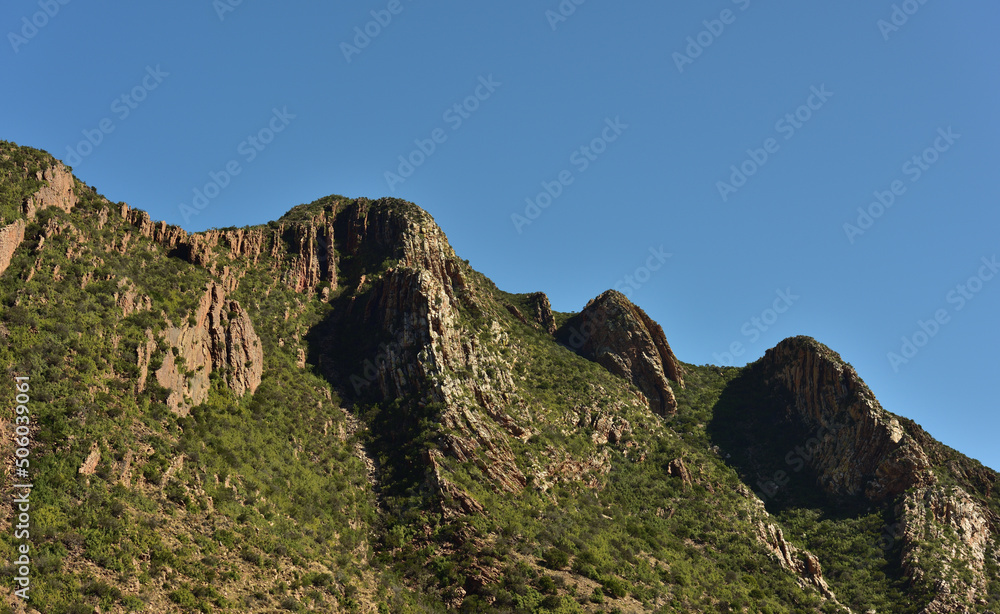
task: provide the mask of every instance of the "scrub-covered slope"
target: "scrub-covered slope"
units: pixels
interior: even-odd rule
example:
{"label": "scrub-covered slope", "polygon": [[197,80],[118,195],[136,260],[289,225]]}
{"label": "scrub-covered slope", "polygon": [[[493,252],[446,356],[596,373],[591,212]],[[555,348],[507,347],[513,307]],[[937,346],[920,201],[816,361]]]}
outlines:
{"label": "scrub-covered slope", "polygon": [[[508,294],[459,259],[430,215],[409,202],[328,197],[295,208],[268,225],[190,233],[99,195],[45,153],[4,143],[0,149],[0,388],[5,488],[21,482],[15,466],[15,377],[29,377],[31,530],[27,540],[14,535],[12,496],[1,500],[0,552],[12,563],[21,544],[30,545],[30,601],[17,598],[16,567],[7,566],[6,601],[14,611],[69,612],[345,611],[644,612],[982,611],[996,607],[996,473],[932,441],[919,427],[883,411],[851,368],[813,340],[790,339],[744,370],[682,364],[666,342],[670,335],[618,292],[603,293],[577,314],[554,313],[544,293]],[[785,452],[797,444],[809,452],[791,465]]]}

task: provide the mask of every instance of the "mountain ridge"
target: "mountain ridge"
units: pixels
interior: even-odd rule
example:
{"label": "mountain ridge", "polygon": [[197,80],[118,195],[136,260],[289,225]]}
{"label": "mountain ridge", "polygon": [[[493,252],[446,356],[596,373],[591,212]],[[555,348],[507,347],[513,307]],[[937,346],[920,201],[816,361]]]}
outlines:
{"label": "mountain ridge", "polygon": [[[604,292],[576,314],[555,314],[544,293],[507,294],[459,258],[429,213],[404,200],[325,197],[262,225],[190,233],[103,198],[45,153],[4,143],[0,273],[7,372],[61,374],[38,384],[48,404],[35,437],[76,462],[37,452],[48,484],[73,484],[64,494],[38,480],[51,510],[39,548],[54,565],[35,579],[50,612],[100,605],[102,611],[206,611],[330,608],[348,611],[484,611],[855,611],[861,607],[903,612],[987,611],[997,607],[997,473],[936,442],[919,427],[882,409],[858,374],[830,349],[809,338],[789,338],[743,369],[688,365],[675,358],[662,328],[617,291]],[[861,565],[817,536],[857,529]],[[81,314],[60,322],[52,317],[56,291]],[[67,355],[56,372],[31,353],[39,334],[45,356]],[[127,555],[113,555],[97,527],[118,537]],[[87,423],[129,425],[117,436],[102,435]],[[180,514],[192,527],[145,527]],[[781,438],[799,441],[805,453],[773,453],[788,449]],[[291,546],[277,547],[274,526],[280,526]],[[261,461],[281,457],[288,466],[279,470]],[[98,510],[105,503],[122,511],[109,517]],[[240,453],[239,437],[255,454]]]}

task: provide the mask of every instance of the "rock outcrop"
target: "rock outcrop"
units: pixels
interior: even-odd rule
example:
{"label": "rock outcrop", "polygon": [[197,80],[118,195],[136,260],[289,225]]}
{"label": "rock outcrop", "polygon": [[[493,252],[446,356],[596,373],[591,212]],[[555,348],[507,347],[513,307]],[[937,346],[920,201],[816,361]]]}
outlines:
{"label": "rock outcrop", "polygon": [[[37,171],[36,178],[47,183],[26,199],[23,209],[27,221],[33,220],[38,210],[45,207],[55,207],[67,212],[71,211],[78,201],[75,191],[75,179],[65,166],[58,162],[42,171]],[[0,275],[8,268],[15,251],[23,241],[26,225],[24,220],[17,220],[0,229]]]}
{"label": "rock outcrop", "polygon": [[45,181],[47,185],[43,186],[35,193],[28,198],[24,206],[25,215],[29,219],[33,219],[35,214],[39,209],[47,207],[55,207],[69,213],[79,201],[75,192],[75,179],[65,166],[58,162],[42,171],[37,171],[36,178],[41,181]]}
{"label": "rock outcrop", "polygon": [[296,255],[292,257],[291,263],[286,280],[287,285],[298,292],[314,289],[322,281],[330,282],[332,288],[336,288],[336,266],[334,244],[334,232],[332,224],[326,220],[325,215],[309,224],[299,224],[291,227],[292,242]]}
{"label": "rock outcrop", "polygon": [[681,458],[677,458],[670,461],[667,466],[666,471],[668,476],[679,478],[682,482],[684,484],[689,486],[692,485],[692,477],[689,470]]}
{"label": "rock outcrop", "polygon": [[25,224],[23,220],[16,220],[11,224],[6,226],[0,230],[0,274],[2,274],[9,266],[16,249],[20,246],[24,239]]}
{"label": "rock outcrop", "polygon": [[534,322],[540,325],[547,333],[551,334],[555,333],[557,327],[548,297],[543,292],[537,292],[529,295],[528,300],[533,310],[532,314]]}
{"label": "rock outcrop", "polygon": [[645,312],[617,291],[609,290],[589,302],[582,312],[570,320],[556,332],[557,338],[581,355],[600,364],[613,373],[633,383],[645,396],[651,410],[660,415],[669,415],[676,412],[677,404],[669,379],[683,386],[683,370],[673,353],[660,326],[648,317]]}
{"label": "rock outcrop", "polygon": [[622,442],[628,436],[632,434],[632,426],[628,421],[617,414],[616,410],[620,411],[620,407],[615,407],[612,411],[600,409],[582,409],[577,422],[578,427],[592,429],[591,439],[595,444],[616,443]]}
{"label": "rock outcrop", "polygon": [[[441,451],[451,458],[477,465],[494,489],[507,492],[520,491],[527,482],[508,441],[510,437],[527,437],[526,421],[510,413],[519,406],[512,378],[502,359],[487,347],[509,344],[506,333],[495,321],[489,329],[472,334],[463,323],[463,311],[480,310],[476,291],[442,231],[427,213],[406,202],[391,200],[373,202],[362,199],[340,214],[344,249],[348,257],[395,263],[379,275],[350,281],[358,286],[345,317],[394,341],[368,360],[366,371],[379,400],[413,397],[442,408],[435,419],[441,426]],[[454,499],[454,485],[445,487],[439,478],[428,483],[443,498]]]}
{"label": "rock outcrop", "polygon": [[[992,518],[982,502],[990,496],[993,482],[979,475],[975,466],[952,460],[947,470],[939,467],[947,453],[918,427],[905,423],[882,407],[852,367],[831,350],[807,336],[783,340],[754,365],[767,388],[785,401],[785,417],[813,432],[824,431],[827,436],[810,440],[808,462],[818,476],[819,486],[832,495],[860,499],[883,507],[895,505],[895,516],[900,519],[886,548],[897,538],[901,540],[903,568],[912,584],[925,586],[934,596],[921,612],[931,614],[961,611],[982,598],[987,592],[986,561],[992,548],[993,536],[1000,519]],[[938,471],[949,471],[979,491],[979,499],[960,486],[943,487]],[[931,578],[927,570],[937,570]]]}
{"label": "rock outcrop", "polygon": [[[895,511],[900,519],[903,548],[902,560],[904,569],[913,583],[928,583],[935,589],[934,599],[923,608],[923,614],[933,614],[962,611],[964,604],[973,603],[987,592],[985,564],[991,549],[992,534],[988,517],[973,498],[961,487],[943,488],[939,486],[918,488],[907,495]],[[929,578],[926,569],[943,569],[942,577]],[[966,574],[958,573],[965,566],[971,573]]]}
{"label": "rock outcrop", "polygon": [[118,307],[122,309],[123,317],[127,317],[130,315],[139,311],[147,311],[152,310],[152,306],[151,297],[144,295],[139,295],[136,290],[135,285],[127,278],[122,278],[118,284],[119,292],[114,293],[114,298]]}
{"label": "rock outcrop", "polygon": [[84,475],[92,475],[96,472],[96,468],[100,460],[101,456],[100,451],[96,443],[93,444],[89,453],[82,465],[78,468],[78,473]]}
{"label": "rock outcrop", "polygon": [[163,334],[170,348],[156,374],[159,384],[171,390],[167,403],[172,411],[184,415],[193,407],[205,401],[210,387],[209,375],[214,370],[222,373],[228,386],[239,396],[254,392],[260,383],[263,369],[263,356],[261,343],[246,312],[237,301],[226,299],[224,289],[216,283],[210,283],[193,317],[193,324],[167,328]]}
{"label": "rock outcrop", "polygon": [[802,425],[810,432],[824,431],[830,434],[814,445],[808,462],[818,472],[821,487],[832,495],[853,497],[862,496],[875,503],[889,503],[911,486],[927,484],[934,481],[927,455],[893,415],[883,409],[853,368],[842,361],[835,352],[808,337],[795,337],[783,341],[767,352],[758,364],[766,384],[787,400],[786,417]]}
{"label": "rock outcrop", "polygon": [[835,597],[822,575],[822,569],[818,558],[807,551],[802,551],[786,541],[781,528],[769,523],[757,521],[757,536],[760,542],[766,546],[778,560],[780,564],[800,577],[805,582],[818,590],[825,598],[835,600]]}
{"label": "rock outcrop", "polygon": [[425,460],[428,464],[429,483],[442,495],[439,501],[440,510],[446,519],[452,519],[460,515],[481,514],[485,511],[484,507],[470,495],[447,479],[442,473],[440,463],[443,457],[442,453],[437,450],[428,450]]}

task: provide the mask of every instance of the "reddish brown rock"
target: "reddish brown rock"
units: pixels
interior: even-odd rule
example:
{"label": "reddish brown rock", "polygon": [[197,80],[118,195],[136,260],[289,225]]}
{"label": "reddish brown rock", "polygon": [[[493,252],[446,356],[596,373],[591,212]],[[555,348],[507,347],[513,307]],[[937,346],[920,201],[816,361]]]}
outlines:
{"label": "reddish brown rock", "polygon": [[781,396],[790,400],[785,415],[811,432],[823,432],[828,434],[817,443],[809,461],[820,477],[821,486],[833,495],[863,496],[874,502],[889,502],[912,486],[932,483],[934,479],[926,453],[913,438],[909,436],[895,417],[883,409],[853,368],[845,363],[831,350],[806,336],[783,340],[758,362],[765,380]]}
{"label": "reddish brown rock", "polygon": [[632,434],[632,426],[627,420],[618,415],[621,411],[621,407],[617,404],[610,409],[589,408],[582,411],[577,422],[577,427],[589,428],[593,430],[591,438],[594,443],[601,445],[608,443],[616,444],[621,442],[628,436]]}
{"label": "reddish brown rock", "polygon": [[99,462],[101,457],[99,449],[96,443],[93,444],[89,453],[83,464],[79,467],[78,472],[83,475],[92,475],[96,472],[96,468]]}
{"label": "reddish brown rock", "polygon": [[773,553],[783,567],[793,572],[801,578],[808,584],[816,588],[826,599],[837,600],[822,575],[822,571],[819,560],[812,554],[797,548],[786,541],[780,528],[773,524],[757,521],[757,538]]}
{"label": "reddish brown rock", "polygon": [[137,294],[134,284],[128,278],[124,278],[118,283],[119,291],[114,294],[114,298],[118,307],[122,309],[123,317],[127,317],[133,313],[141,311],[148,311],[152,309],[151,297]]}
{"label": "reddish brown rock", "polygon": [[691,474],[681,458],[671,460],[667,467],[667,474],[672,477],[677,477],[685,484],[690,486],[692,483],[692,479]]}
{"label": "reddish brown rock", "polygon": [[78,202],[75,190],[75,180],[73,176],[65,166],[58,162],[54,165],[37,173],[36,178],[47,183],[27,199],[24,208],[25,214],[28,219],[33,219],[35,214],[39,209],[47,207],[55,207],[69,213]]}
{"label": "reddish brown rock", "polygon": [[541,292],[536,292],[528,296],[528,300],[533,310],[533,319],[538,324],[549,334],[554,334],[557,328],[548,296]]}
{"label": "reddish brown rock", "polygon": [[[812,431],[824,430],[826,437],[814,439],[808,462],[818,474],[820,486],[833,495],[860,497],[882,505],[900,501],[895,507],[899,524],[883,534],[902,541],[903,568],[913,584],[922,584],[935,595],[921,612],[928,614],[961,611],[987,594],[986,564],[996,527],[1000,524],[978,500],[961,486],[943,487],[933,466],[942,464],[943,447],[910,422],[905,426],[897,417],[883,409],[853,368],[829,348],[805,336],[784,340],[754,365],[768,387],[786,401],[785,416]],[[953,474],[980,488],[978,496],[991,492],[992,482],[971,464],[965,472],[962,463],[952,460]],[[947,570],[965,566],[972,573],[955,575]],[[934,577],[928,575],[928,569],[944,570]]]}
{"label": "reddish brown rock", "polygon": [[2,274],[9,266],[16,249],[23,242],[24,238],[25,224],[23,220],[17,220],[0,230],[0,274]]}
{"label": "reddish brown rock", "polygon": [[429,477],[428,482],[438,492],[442,515],[448,520],[463,515],[482,514],[485,508],[473,497],[442,475],[440,464],[444,458],[440,451],[431,449],[426,452],[425,460],[428,464]]}
{"label": "reddish brown rock", "polygon": [[488,486],[502,492],[518,492],[528,483],[511,449],[510,438],[530,436],[514,409],[520,406],[508,366],[497,353],[485,347],[510,344],[503,329],[494,320],[487,330],[470,331],[462,320],[461,309],[479,309],[476,288],[472,285],[442,231],[428,214],[410,204],[386,199],[374,202],[361,200],[343,212],[344,244],[349,255],[369,255],[374,261],[391,260],[396,264],[377,274],[372,271],[350,281],[358,289],[347,313],[361,325],[379,331],[392,341],[364,364],[364,380],[356,373],[351,380],[357,390],[368,389],[384,400],[414,396],[441,407],[436,418],[445,432],[440,450],[449,457],[478,466]]}
{"label": "reddish brown rock", "polygon": [[143,392],[146,387],[146,383],[150,361],[153,353],[156,348],[156,344],[151,330],[146,329],[146,342],[137,346],[137,365],[139,369],[139,377],[137,383],[137,394]]}
{"label": "reddish brown rock", "polygon": [[336,272],[335,253],[333,247],[333,226],[320,218],[310,223],[296,224],[292,228],[294,254],[286,279],[286,284],[295,291],[311,291],[322,281],[331,281],[331,286],[336,287]]}
{"label": "reddish brown rock", "polygon": [[[929,486],[910,491],[895,511],[900,519],[899,534],[903,544],[902,564],[911,581],[929,584],[934,588],[935,597],[923,610],[924,614],[962,611],[964,605],[976,602],[977,598],[987,594],[986,559],[991,556],[993,535],[988,514],[969,493],[960,487]],[[947,574],[942,578],[929,578],[926,569],[955,569],[963,567],[969,569],[970,574]],[[953,547],[935,548],[934,543],[950,543]]]}
{"label": "reddish brown rock", "polygon": [[164,336],[169,345],[177,351],[177,361],[172,350],[168,351],[161,366],[156,373],[159,383],[172,391],[166,402],[172,411],[183,414],[206,399],[210,385],[209,374],[214,370],[222,370],[230,388],[239,396],[249,392],[253,393],[260,383],[263,369],[262,346],[248,315],[236,301],[226,299],[224,289],[216,283],[210,283],[194,315],[194,323],[165,329]]}
{"label": "reddish brown rock", "polygon": [[589,302],[583,311],[568,322],[557,332],[557,337],[581,355],[600,364],[613,373],[633,383],[643,393],[652,411],[662,415],[670,415],[676,411],[676,400],[668,379],[683,385],[683,371],[668,343],[661,327],[618,291],[609,290]]}
{"label": "reddish brown rock", "polygon": [[260,257],[264,251],[265,245],[270,239],[270,231],[261,228],[253,229],[238,229],[226,231],[221,231],[223,239],[229,247],[231,257],[235,259],[241,258],[249,260],[253,264],[257,264]]}

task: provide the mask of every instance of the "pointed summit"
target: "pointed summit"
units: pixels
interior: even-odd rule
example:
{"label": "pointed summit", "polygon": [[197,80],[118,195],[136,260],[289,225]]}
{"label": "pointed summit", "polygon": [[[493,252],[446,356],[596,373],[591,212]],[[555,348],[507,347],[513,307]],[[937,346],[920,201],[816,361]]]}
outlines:
{"label": "pointed summit", "polygon": [[557,338],[582,356],[597,362],[613,373],[622,377],[636,385],[646,398],[651,410],[660,415],[668,415],[676,412],[677,404],[669,379],[684,387],[683,370],[672,351],[661,327],[622,294],[614,290],[608,290],[589,302],[582,312],[568,321],[556,333]]}

